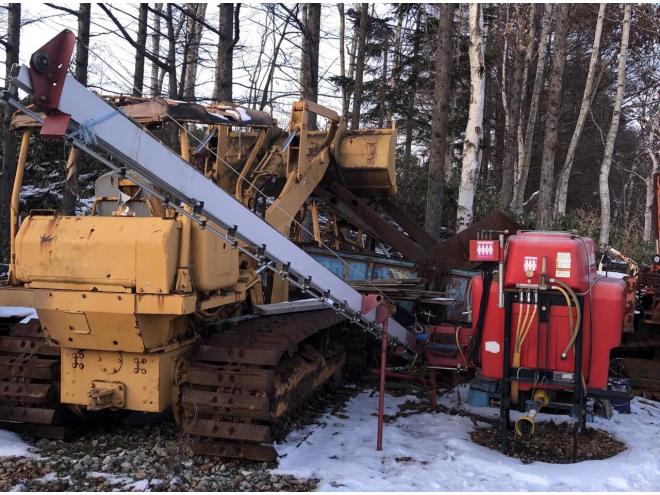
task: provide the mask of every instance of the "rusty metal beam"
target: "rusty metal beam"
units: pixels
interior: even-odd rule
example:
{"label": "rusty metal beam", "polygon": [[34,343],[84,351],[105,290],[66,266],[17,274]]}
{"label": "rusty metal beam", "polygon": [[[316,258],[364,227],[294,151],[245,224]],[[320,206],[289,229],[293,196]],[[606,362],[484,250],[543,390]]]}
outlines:
{"label": "rusty metal beam", "polygon": [[424,248],[400,232],[386,221],[362,199],[356,196],[344,186],[336,182],[331,185],[329,189],[317,188],[315,193],[332,207],[339,207],[343,205],[343,211],[347,209],[359,219],[360,225],[363,224],[385,242],[401,253],[406,258],[413,261],[419,261],[429,258]]}
{"label": "rusty metal beam", "polygon": [[387,199],[384,199],[378,202],[385,212],[402,228],[409,235],[411,239],[428,250],[434,248],[438,242],[415,221],[409,214]]}

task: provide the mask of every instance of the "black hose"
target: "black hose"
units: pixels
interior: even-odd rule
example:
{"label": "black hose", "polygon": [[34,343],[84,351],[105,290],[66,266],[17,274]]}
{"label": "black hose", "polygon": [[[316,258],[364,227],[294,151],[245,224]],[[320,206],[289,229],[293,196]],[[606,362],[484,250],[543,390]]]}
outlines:
{"label": "black hose", "polygon": [[490,295],[490,290],[493,278],[492,270],[488,270],[482,271],[483,287],[479,308],[479,312],[474,334],[470,342],[469,351],[469,357],[471,362],[476,366],[480,366],[480,351],[485,321],[486,312]]}

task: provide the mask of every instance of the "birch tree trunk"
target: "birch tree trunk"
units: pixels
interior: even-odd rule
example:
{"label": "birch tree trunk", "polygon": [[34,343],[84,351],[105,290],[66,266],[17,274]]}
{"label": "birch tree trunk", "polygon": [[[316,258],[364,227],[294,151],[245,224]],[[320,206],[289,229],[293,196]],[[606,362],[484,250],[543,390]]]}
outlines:
{"label": "birch tree trunk", "polygon": [[142,96],[143,90],[144,79],[145,57],[147,34],[148,8],[148,4],[144,3],[140,3],[139,7],[138,22],[138,27],[136,45],[137,43],[135,60],[133,84],[133,96]]}
{"label": "birch tree trunk", "polygon": [[[654,228],[653,219],[653,213],[655,197],[656,193],[655,188],[655,175],[660,172],[660,161],[658,158],[658,145],[656,141],[658,134],[658,126],[660,119],[657,114],[653,121],[649,138],[649,142],[648,153],[651,160],[652,167],[649,176],[645,179],[646,189],[646,196],[644,222],[644,231],[643,235],[644,240],[648,242],[652,241]],[[658,246],[655,248],[657,253]]]}
{"label": "birch tree trunk", "polygon": [[[156,57],[160,56],[160,42],[161,36],[160,32],[161,26],[161,18],[160,14],[162,10],[162,3],[156,3],[154,7],[153,22],[153,32],[151,36],[151,51]],[[161,90],[159,82],[159,69],[158,65],[152,62],[151,64],[150,87],[150,93],[152,97],[160,96]]]}
{"label": "birch tree trunk", "polygon": [[555,215],[562,216],[566,214],[566,209],[568,186],[574,158],[589,110],[595,88],[594,83],[597,63],[600,55],[600,47],[602,28],[606,4],[601,2],[598,14],[588,73],[579,114],[563,166],[558,179],[557,188],[554,206]]}
{"label": "birch tree trunk", "polygon": [[446,147],[449,108],[450,78],[449,68],[452,61],[454,4],[439,4],[438,9],[438,25],[437,48],[435,66],[435,79],[434,102],[428,167],[427,196],[425,219],[425,229],[430,235],[439,241],[441,231],[444,196]]}
{"label": "birch tree trunk", "polygon": [[556,153],[558,136],[558,125],[560,112],[563,75],[566,62],[567,39],[569,8],[569,3],[557,4],[557,13],[555,37],[555,45],[549,79],[548,99],[545,120],[545,129],[538,200],[536,216],[536,228],[546,230],[550,228],[552,219],[552,197],[554,186],[555,157]]}
{"label": "birch tree trunk", "polygon": [[355,74],[355,83],[353,101],[353,108],[351,118],[351,129],[359,129],[360,115],[362,102],[363,84],[366,50],[366,31],[368,19],[368,3],[361,3],[359,31],[357,45],[357,50]]}
{"label": "birch tree trunk", "polygon": [[609,175],[612,159],[614,146],[619,126],[621,107],[625,91],[625,73],[628,51],[628,44],[630,27],[631,9],[631,4],[625,4],[622,35],[617,74],[617,87],[611,123],[606,140],[603,160],[601,166],[599,180],[599,186],[601,209],[601,227],[599,241],[599,246],[607,246],[609,242],[611,225],[610,224],[610,206]]}
{"label": "birch tree trunk", "polygon": [[469,29],[470,33],[469,44],[470,78],[470,98],[468,120],[465,133],[461,177],[458,199],[456,226],[459,232],[465,229],[473,222],[473,205],[480,167],[480,155],[479,151],[482,134],[485,88],[485,75],[483,33],[483,16],[480,4],[469,4]]}
{"label": "birch tree trunk", "polygon": [[522,159],[518,165],[518,180],[515,186],[512,207],[512,211],[518,214],[522,213],[524,198],[530,166],[534,133],[538,112],[538,108],[540,93],[543,83],[550,19],[552,12],[552,4],[546,4],[542,19],[542,27],[538,45],[538,54],[536,71],[532,93],[530,101],[529,115],[525,132]]}

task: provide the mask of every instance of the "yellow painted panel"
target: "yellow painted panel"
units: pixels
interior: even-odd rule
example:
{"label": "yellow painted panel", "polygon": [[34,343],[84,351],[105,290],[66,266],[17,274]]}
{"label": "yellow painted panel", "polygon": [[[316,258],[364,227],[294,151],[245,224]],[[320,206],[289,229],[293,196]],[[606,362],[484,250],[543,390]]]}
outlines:
{"label": "yellow painted panel", "polygon": [[178,224],[173,220],[150,217],[103,217],[97,216],[75,217],[49,215],[45,216],[29,216],[22,224],[17,236],[16,280],[38,287],[40,282],[50,284],[56,282],[70,284],[97,285],[96,290],[106,290],[113,286],[135,288],[138,292],[153,293],[167,293],[171,291],[177,266],[179,234]]}
{"label": "yellow painted panel", "polygon": [[[192,224],[191,255],[192,275],[195,286],[199,291],[209,292],[234,286],[239,279],[239,253],[237,249],[232,249],[227,242],[208,231],[201,228],[196,224]],[[218,230],[225,231],[211,222],[211,226]]]}
{"label": "yellow painted panel", "polygon": [[175,362],[179,356],[190,351],[193,346],[190,342],[172,350],[156,353],[139,353],[117,352],[61,348],[61,401],[66,404],[89,405],[89,392],[93,387],[94,382],[102,382],[122,385],[125,396],[125,409],[135,411],[160,412],[172,406]]}

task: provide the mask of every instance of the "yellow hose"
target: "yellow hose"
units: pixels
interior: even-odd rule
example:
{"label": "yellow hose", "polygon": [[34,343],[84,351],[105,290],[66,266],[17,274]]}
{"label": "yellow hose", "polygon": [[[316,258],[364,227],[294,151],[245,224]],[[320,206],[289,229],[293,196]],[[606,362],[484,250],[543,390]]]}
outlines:
{"label": "yellow hose", "polygon": [[536,316],[537,310],[537,306],[535,303],[533,306],[533,310],[528,321],[527,322],[526,326],[523,330],[521,336],[519,344],[518,352],[520,353],[522,350],[522,346],[526,337],[530,330],[534,319]]}
{"label": "yellow hose", "polygon": [[[516,339],[514,349],[513,361],[512,364],[514,368],[519,368],[521,359],[519,342],[521,331],[525,327],[529,313],[529,303],[524,303],[525,315],[522,321],[522,326],[521,323],[521,318],[523,313],[522,308],[519,313],[516,328]],[[516,381],[511,381],[511,399],[514,404],[518,404],[519,390],[519,383]],[[521,295],[521,302],[523,297]]]}
{"label": "yellow hose", "polygon": [[574,327],[573,322],[573,317],[572,304],[571,299],[567,291],[561,287],[557,285],[552,285],[551,288],[560,292],[565,298],[568,310],[569,326],[570,331],[572,332]]}
{"label": "yellow hose", "polygon": [[579,301],[575,293],[568,285],[561,281],[554,279],[551,282],[565,289],[570,295],[574,302],[576,310],[576,318],[574,327],[571,331],[571,336],[569,342],[564,350],[561,355],[561,359],[566,359],[570,350],[573,346],[577,337],[581,322],[581,310],[579,305]]}

